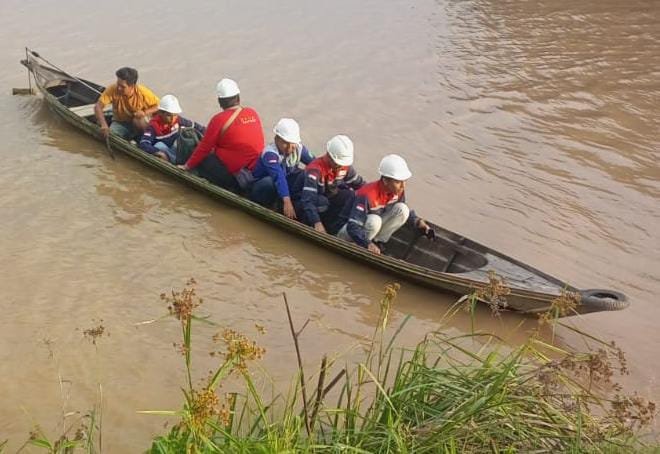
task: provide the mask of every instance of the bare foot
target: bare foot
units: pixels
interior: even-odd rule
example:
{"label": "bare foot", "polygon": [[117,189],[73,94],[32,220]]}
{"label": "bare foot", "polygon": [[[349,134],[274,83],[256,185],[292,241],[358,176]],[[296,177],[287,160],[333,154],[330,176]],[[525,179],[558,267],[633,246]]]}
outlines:
{"label": "bare foot", "polygon": [[157,152],[153,155],[167,162],[169,162],[169,160],[167,156],[164,152],[160,151]]}

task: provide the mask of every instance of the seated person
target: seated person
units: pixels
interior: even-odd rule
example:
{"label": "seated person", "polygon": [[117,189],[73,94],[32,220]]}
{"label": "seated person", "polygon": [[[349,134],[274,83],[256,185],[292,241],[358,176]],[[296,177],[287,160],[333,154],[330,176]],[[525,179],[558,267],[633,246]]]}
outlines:
{"label": "seated person", "polygon": [[429,238],[435,237],[435,233],[424,220],[416,216],[414,212],[408,208],[405,202],[405,183],[412,175],[404,159],[398,155],[392,154],[384,157],[379,165],[380,180],[366,184],[356,191],[356,195],[353,201],[345,206],[341,216],[345,223],[337,235],[341,239],[354,242],[376,254],[380,254],[384,243],[388,242],[393,233],[406,223],[417,228]]}
{"label": "seated person", "polygon": [[301,142],[299,125],[294,119],[283,118],[278,121],[273,131],[275,133],[274,142],[267,145],[263,151],[252,173],[255,180],[249,197],[254,201],[266,207],[272,207],[278,196],[282,201],[283,214],[292,219],[296,219],[296,214],[290,196],[289,185],[302,171],[299,166],[300,162],[307,165],[315,158]]}
{"label": "seated person", "polygon": [[237,192],[245,188],[239,187],[239,181],[236,177],[243,172],[253,170],[261,152],[264,148],[264,136],[261,121],[256,111],[251,108],[240,106],[240,91],[236,82],[230,79],[222,79],[216,86],[217,99],[223,111],[216,114],[210,121],[204,136],[186,163],[178,167],[187,170],[198,168],[200,175],[212,183],[224,188]]}
{"label": "seated person", "polygon": [[[142,85],[137,85],[138,73],[135,68],[123,67],[116,71],[117,81],[106,88],[99,98],[94,109],[98,125],[100,126],[103,137],[107,138],[110,132],[118,135],[127,140],[142,134],[146,127],[150,116],[158,110],[159,99],[154,95],[152,91]],[[103,110],[107,104],[112,104],[113,117],[112,124],[108,126]]]}
{"label": "seated person", "polygon": [[346,135],[336,135],[327,142],[325,154],[311,162],[297,178],[293,186],[292,197],[297,215],[299,220],[308,225],[312,226],[319,232],[335,234],[341,225],[339,217],[341,209],[354,198],[354,190],[363,185],[363,180],[352,166],[354,153],[354,147],[352,142]]}
{"label": "seated person", "polygon": [[177,98],[172,95],[166,95],[162,97],[158,106],[158,111],[149,122],[139,142],[139,146],[143,151],[156,156],[171,163],[176,163],[176,151],[177,141],[179,137],[180,127],[193,127],[203,134],[205,130],[203,126],[179,115],[182,111]]}

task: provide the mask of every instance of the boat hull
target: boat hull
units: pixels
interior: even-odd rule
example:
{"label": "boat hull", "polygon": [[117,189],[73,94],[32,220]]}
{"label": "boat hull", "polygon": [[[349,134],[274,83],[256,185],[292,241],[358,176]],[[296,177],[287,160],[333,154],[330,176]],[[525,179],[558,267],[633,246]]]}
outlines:
{"label": "boat hull", "polygon": [[[129,156],[225,203],[230,204],[266,222],[288,231],[297,237],[311,241],[324,248],[406,280],[431,288],[462,295],[479,294],[487,303],[488,288],[492,286],[493,273],[508,286],[509,293],[495,303],[499,310],[512,310],[529,314],[546,312],[557,308],[557,298],[568,293],[578,295],[579,303],[570,312],[557,311],[556,315],[561,316],[607,310],[620,310],[628,305],[626,297],[620,293],[606,290],[590,291],[578,290],[557,279],[516,260],[443,228],[434,225],[439,237],[435,243],[402,228],[388,244],[388,255],[392,249],[394,256],[374,254],[365,249],[330,235],[318,233],[314,229],[255,203],[246,198],[214,185],[203,179],[144,152],[133,144],[114,135],[110,135],[109,144],[113,150],[120,151]],[[41,63],[41,58],[30,53],[23,63],[35,78],[37,87],[49,108],[57,115],[72,126],[100,141],[104,140],[99,127],[90,115],[81,116],[79,106],[88,107],[97,99],[102,86],[72,76],[50,65]]]}

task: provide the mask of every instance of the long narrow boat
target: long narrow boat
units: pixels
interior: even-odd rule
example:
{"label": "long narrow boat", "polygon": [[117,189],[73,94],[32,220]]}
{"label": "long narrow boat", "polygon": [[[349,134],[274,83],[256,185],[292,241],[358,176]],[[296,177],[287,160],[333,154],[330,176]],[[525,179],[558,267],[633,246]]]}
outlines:
{"label": "long narrow boat", "polygon": [[[438,235],[433,242],[406,227],[401,228],[386,245],[386,254],[376,255],[365,249],[326,234],[322,234],[309,227],[250,201],[246,198],[214,185],[203,179],[141,151],[135,144],[110,134],[108,146],[122,152],[221,201],[234,205],[260,219],[291,232],[297,237],[313,241],[318,245],[410,281],[432,288],[462,294],[478,294],[484,302],[500,305],[499,309],[530,313],[542,313],[557,308],[558,298],[568,292],[579,295],[577,307],[564,315],[623,309],[628,306],[627,298],[619,292],[608,290],[579,290],[534,268],[453,232],[431,224]],[[34,77],[38,89],[50,109],[68,123],[99,140],[103,139],[94,114],[94,106],[104,86],[72,76],[47,61],[37,53],[28,49],[22,63]],[[487,301],[492,282],[493,273],[509,287],[510,293],[503,298]],[[111,121],[111,111],[106,116]]]}

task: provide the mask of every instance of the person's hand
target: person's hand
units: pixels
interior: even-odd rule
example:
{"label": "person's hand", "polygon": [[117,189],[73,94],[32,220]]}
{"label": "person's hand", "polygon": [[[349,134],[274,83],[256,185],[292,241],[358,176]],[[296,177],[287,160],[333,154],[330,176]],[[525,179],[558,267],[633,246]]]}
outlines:
{"label": "person's hand", "polygon": [[291,219],[296,219],[296,213],[293,205],[291,201],[290,197],[287,197],[283,198],[283,214],[287,217]]}
{"label": "person's hand", "polygon": [[155,156],[167,162],[169,162],[169,159],[166,154],[162,151],[157,151],[159,152],[154,153],[154,157]]}
{"label": "person's hand", "polygon": [[189,169],[186,164],[180,164],[176,165],[176,167],[182,170],[186,171],[190,170]]}
{"label": "person's hand", "polygon": [[144,111],[142,110],[138,110],[140,111],[137,111],[133,114],[134,118],[140,120],[138,119],[143,119],[146,115]]}
{"label": "person's hand", "polygon": [[322,233],[326,233],[326,230],[324,226],[321,222],[318,222],[314,224],[314,229],[318,232]]}
{"label": "person's hand", "polygon": [[434,230],[422,219],[418,218],[416,222],[416,226],[421,232],[424,235],[430,240],[434,239],[436,235]]}
{"label": "person's hand", "polygon": [[379,255],[381,254],[381,250],[380,249],[377,245],[372,242],[370,242],[367,247],[368,250],[373,253],[377,255]]}
{"label": "person's hand", "polygon": [[100,131],[101,129],[101,133],[104,139],[106,139],[108,138],[110,133],[110,129],[108,125],[104,125],[106,126],[101,126]]}

